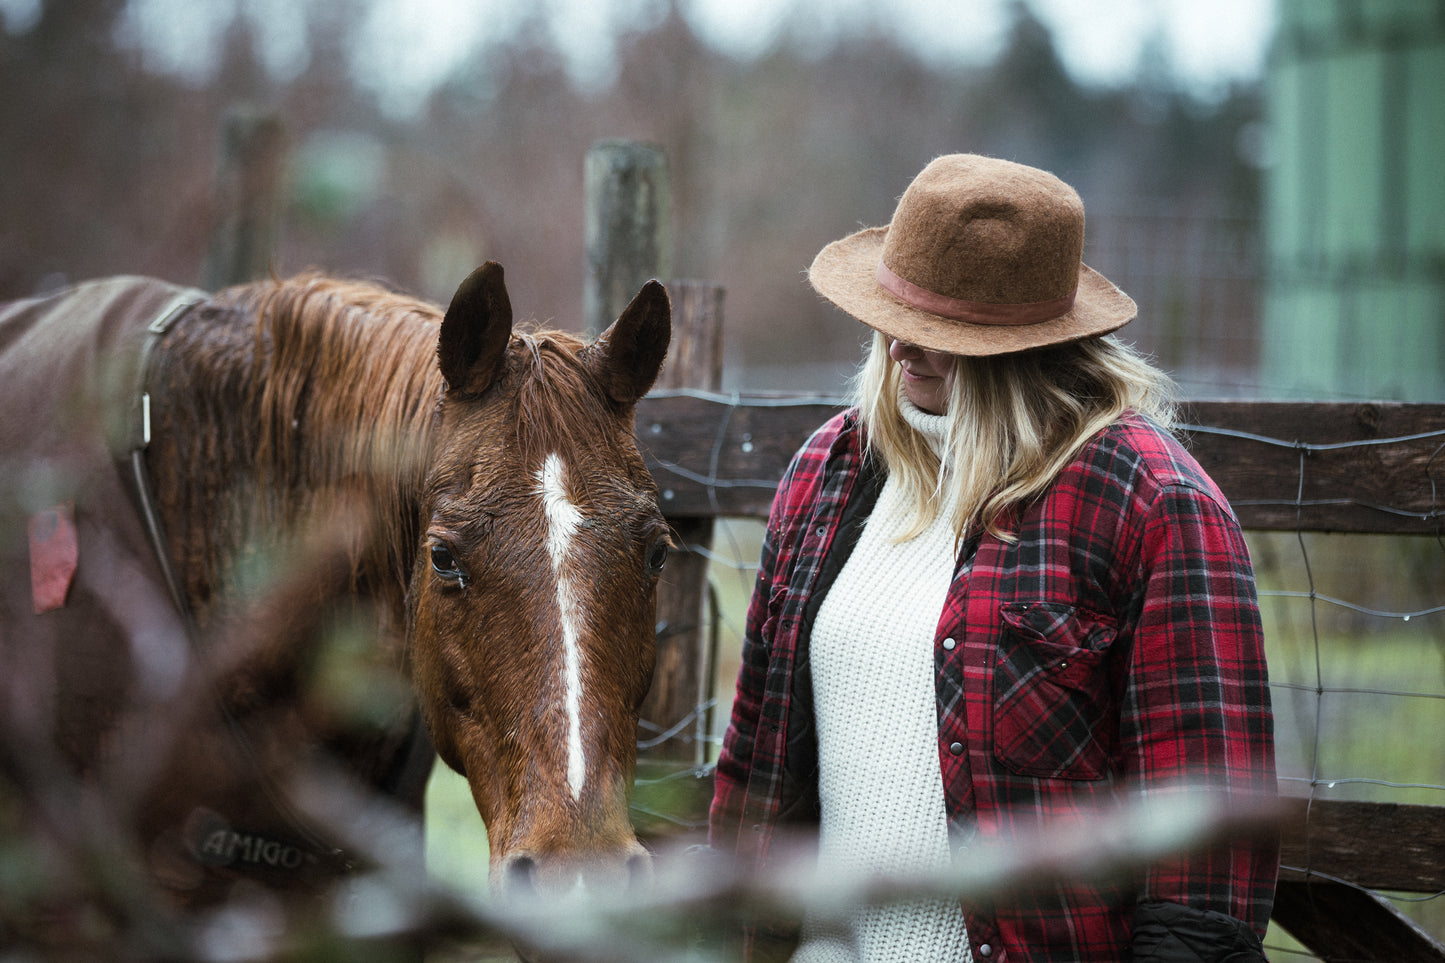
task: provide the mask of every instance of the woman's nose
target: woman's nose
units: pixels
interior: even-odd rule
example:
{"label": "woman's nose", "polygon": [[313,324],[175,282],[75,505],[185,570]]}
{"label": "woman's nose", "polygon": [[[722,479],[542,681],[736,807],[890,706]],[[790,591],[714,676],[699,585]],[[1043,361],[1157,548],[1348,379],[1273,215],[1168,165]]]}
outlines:
{"label": "woman's nose", "polygon": [[890,339],[889,354],[894,361],[900,361],[920,356],[922,352],[918,347],[898,339]]}

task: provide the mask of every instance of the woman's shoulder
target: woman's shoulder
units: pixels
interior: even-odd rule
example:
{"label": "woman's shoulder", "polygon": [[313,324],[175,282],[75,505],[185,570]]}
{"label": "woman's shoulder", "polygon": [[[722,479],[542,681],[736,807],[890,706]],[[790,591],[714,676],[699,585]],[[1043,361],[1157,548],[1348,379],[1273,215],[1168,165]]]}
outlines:
{"label": "woman's shoulder", "polygon": [[823,484],[825,476],[830,470],[851,470],[850,466],[861,462],[863,451],[862,433],[856,408],[848,408],[838,412],[814,430],[794,454],[779,483],[778,494],[781,501],[807,500]]}
{"label": "woman's shoulder", "polygon": [[861,450],[862,444],[857,408],[847,408],[839,411],[814,430],[795,453],[788,470],[788,476],[795,474],[800,466],[825,463],[838,455]]}
{"label": "woman's shoulder", "polygon": [[804,444],[804,449],[813,448],[820,446],[827,448],[860,430],[859,411],[856,406],[841,409],[815,429]]}
{"label": "woman's shoulder", "polygon": [[1077,464],[1091,475],[1103,473],[1126,487],[1160,489],[1183,487],[1192,489],[1227,504],[1216,484],[1173,431],[1146,416],[1133,412],[1127,413],[1095,435],[1081,452]]}

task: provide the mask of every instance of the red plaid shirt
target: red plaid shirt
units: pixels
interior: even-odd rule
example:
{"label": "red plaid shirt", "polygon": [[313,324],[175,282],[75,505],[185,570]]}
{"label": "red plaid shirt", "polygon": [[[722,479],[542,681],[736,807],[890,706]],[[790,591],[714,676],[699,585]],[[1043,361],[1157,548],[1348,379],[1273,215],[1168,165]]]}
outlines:
{"label": "red plaid shirt", "polygon": [[[1238,524],[1217,487],[1175,440],[1142,418],[1129,415],[1093,439],[1047,491],[1013,520],[1014,544],[984,535],[969,566],[962,559],[935,636],[938,751],[951,828],[973,846],[1028,836],[1041,820],[1081,819],[1133,793],[1185,783],[1256,796],[1276,793],[1269,692],[1252,570]],[[861,432],[851,410],[830,420],[803,447],[784,476],[774,502],[750,609],[732,719],[718,764],[710,830],[713,848],[765,862],[775,826],[816,798],[816,771],[791,771],[799,746],[812,739],[811,692],[794,675],[806,675],[806,635],[816,587],[837,533],[863,466]],[[1273,843],[1240,842],[1151,867],[1132,881],[1034,887],[987,907],[963,904],[974,956],[977,961],[1114,961],[1128,958],[1135,902],[1159,899],[1231,915],[1264,934],[1273,898],[1278,853]]]}

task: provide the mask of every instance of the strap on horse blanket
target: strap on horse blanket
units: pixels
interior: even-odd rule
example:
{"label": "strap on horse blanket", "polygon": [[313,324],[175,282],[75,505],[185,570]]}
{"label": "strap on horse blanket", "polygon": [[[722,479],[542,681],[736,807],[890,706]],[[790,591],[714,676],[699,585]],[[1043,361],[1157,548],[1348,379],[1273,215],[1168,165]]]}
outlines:
{"label": "strap on horse blanket", "polygon": [[142,345],[138,362],[136,393],[138,413],[132,420],[136,432],[129,455],[130,474],[142,520],[153,551],[177,611],[189,621],[189,605],[177,576],[167,547],[145,461],[145,452],[151,439],[150,410],[150,395],[146,381],[150,360],[156,346],[177,320],[197,304],[207,300],[207,295],[197,290],[184,290],[176,294],[147,327],[147,336]]}

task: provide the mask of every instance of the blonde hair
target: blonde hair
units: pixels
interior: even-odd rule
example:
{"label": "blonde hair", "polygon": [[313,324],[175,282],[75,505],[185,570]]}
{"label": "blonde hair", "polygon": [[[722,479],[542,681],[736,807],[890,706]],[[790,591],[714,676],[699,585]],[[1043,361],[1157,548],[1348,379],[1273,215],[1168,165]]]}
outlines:
{"label": "blonde hair", "polygon": [[958,356],[947,412],[946,465],[942,463],[924,438],[903,420],[899,404],[902,387],[899,366],[889,356],[889,338],[875,331],[870,351],[853,382],[871,456],[877,456],[901,485],[915,518],[901,538],[913,538],[941,514],[950,519],[960,541],[981,529],[1004,539],[1012,538],[1002,527],[1007,510],[1040,495],[1090,438],[1131,409],[1168,429],[1175,423],[1176,390],[1173,381],[1128,345],[1109,335],[1021,352],[983,357]]}

